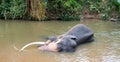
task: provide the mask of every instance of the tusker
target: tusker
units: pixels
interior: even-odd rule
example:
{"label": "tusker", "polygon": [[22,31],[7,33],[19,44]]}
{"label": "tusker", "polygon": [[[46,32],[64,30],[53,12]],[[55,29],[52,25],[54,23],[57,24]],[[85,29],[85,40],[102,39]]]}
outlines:
{"label": "tusker", "polygon": [[61,52],[73,52],[77,49],[75,48],[81,44],[90,42],[94,41],[94,34],[92,30],[85,25],[83,24],[78,24],[76,25],[68,31],[66,33],[62,34],[63,35],[49,37],[47,41],[45,42],[33,42],[26,45],[22,47],[19,51],[22,51],[27,47],[31,45],[35,44],[42,45],[38,47],[39,50],[46,51]]}
{"label": "tusker", "polygon": [[73,52],[77,49],[75,48],[81,44],[90,42],[94,41],[94,34],[92,30],[85,25],[83,24],[78,24],[76,25],[67,32],[61,35],[57,36],[53,37],[55,36],[49,38],[47,42],[42,46],[38,47],[39,50],[47,51],[60,52]]}

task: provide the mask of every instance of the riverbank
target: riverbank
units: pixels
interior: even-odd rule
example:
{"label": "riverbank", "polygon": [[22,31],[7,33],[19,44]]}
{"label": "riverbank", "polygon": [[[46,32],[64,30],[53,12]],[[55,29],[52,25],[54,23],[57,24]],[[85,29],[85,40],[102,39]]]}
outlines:
{"label": "riverbank", "polygon": [[118,0],[95,0],[97,1],[91,0],[79,0],[81,1],[77,0],[78,1],[74,0],[59,0],[61,1],[55,0],[51,1],[45,0],[38,0],[40,1],[34,0],[19,0],[21,1],[17,0],[1,0],[0,3],[0,19],[10,20],[8,19],[15,20],[20,19],[27,20],[38,21],[55,20],[62,20],[66,21],[67,19],[67,21],[72,20],[79,20],[84,18],[85,19],[96,19],[109,20],[111,18],[116,18],[117,16],[120,17],[120,1]]}

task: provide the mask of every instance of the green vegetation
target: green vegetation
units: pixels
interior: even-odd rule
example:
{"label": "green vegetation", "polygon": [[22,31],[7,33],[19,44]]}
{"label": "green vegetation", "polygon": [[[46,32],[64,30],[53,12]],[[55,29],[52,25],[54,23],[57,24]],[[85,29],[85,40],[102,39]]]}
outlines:
{"label": "green vegetation", "polygon": [[54,16],[52,17],[56,16],[55,17],[60,19],[63,20],[70,20],[75,18],[78,19],[80,18],[80,15],[78,11],[81,11],[83,7],[82,7],[84,0],[77,1],[73,0],[56,0],[52,1],[46,0],[47,4],[46,5],[47,12],[48,12],[51,14],[47,16]]}
{"label": "green vegetation", "polygon": [[[120,0],[86,0],[88,1],[84,0],[51,0],[53,1],[49,0],[39,0],[39,3],[37,0],[31,1],[33,0],[1,0],[0,3],[0,18],[3,19],[28,19],[43,20],[52,19],[69,20],[80,20],[81,16],[81,15],[85,14],[83,15],[91,14],[89,15],[94,15],[98,14],[97,15],[101,14],[101,18],[104,20],[106,20],[111,17],[114,12],[118,15],[116,16],[120,16],[119,13],[120,15]],[[87,14],[84,13],[88,12],[87,13]]]}
{"label": "green vegetation", "polygon": [[26,5],[24,0],[2,0],[0,6],[0,18],[9,19],[16,19],[23,18],[25,14],[25,9]]}
{"label": "green vegetation", "polygon": [[113,0],[113,2],[116,7],[117,8],[119,8],[116,10],[120,12],[120,0]]}

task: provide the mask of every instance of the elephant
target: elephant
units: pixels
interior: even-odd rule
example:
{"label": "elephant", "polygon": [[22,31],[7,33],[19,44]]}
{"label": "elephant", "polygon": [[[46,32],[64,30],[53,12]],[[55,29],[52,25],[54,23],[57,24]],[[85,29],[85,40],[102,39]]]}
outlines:
{"label": "elephant", "polygon": [[47,51],[62,52],[73,52],[77,49],[75,48],[80,45],[81,44],[82,44],[94,41],[94,32],[89,28],[85,25],[83,24],[78,24],[76,25],[68,31],[65,33],[61,35],[57,36],[53,36],[49,38],[48,39],[48,40],[45,45],[39,47],[38,49],[40,50]]}
{"label": "elephant", "polygon": [[78,24],[76,25],[69,30],[65,33],[61,35],[48,37],[47,41],[45,42],[33,42],[26,45],[22,47],[19,51],[22,51],[27,47],[34,44],[39,44],[42,45],[38,47],[38,50],[46,51],[59,52],[74,52],[76,50],[77,46],[80,46],[78,45],[82,44],[94,41],[94,32],[89,28],[85,25],[83,24]]}

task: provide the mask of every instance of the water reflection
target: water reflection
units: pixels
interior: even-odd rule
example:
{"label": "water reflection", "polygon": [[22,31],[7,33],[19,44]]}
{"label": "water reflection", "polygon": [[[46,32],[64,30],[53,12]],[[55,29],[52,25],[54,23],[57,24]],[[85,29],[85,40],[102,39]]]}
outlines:
{"label": "water reflection", "polygon": [[[62,22],[54,21],[39,22],[27,21],[22,22],[20,21],[0,21],[0,62],[119,62],[120,60],[120,44],[119,39],[120,41],[120,26],[118,23],[114,23],[101,21],[83,21],[85,22],[75,21],[66,22],[60,21]],[[76,52],[72,53],[60,53],[50,52],[38,51],[36,47],[37,46],[32,46],[26,49],[26,51],[20,53],[13,48],[13,45],[16,45],[16,47],[20,48],[24,45],[30,42],[37,41],[46,41],[43,39],[47,36],[57,35],[61,34],[65,32],[73,26],[79,23],[85,24],[87,25],[94,30],[95,34],[95,40],[94,42],[82,45],[81,45],[78,47]]]}

